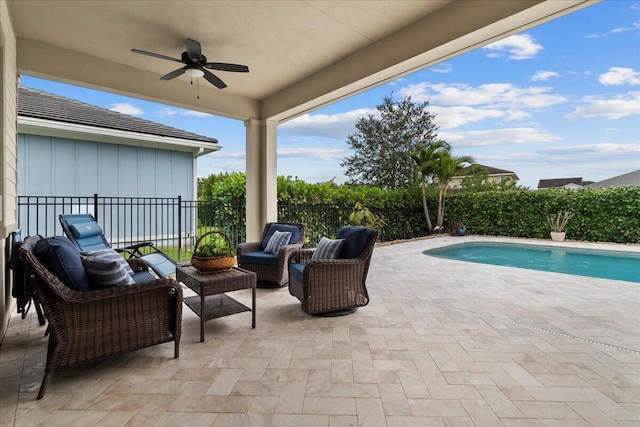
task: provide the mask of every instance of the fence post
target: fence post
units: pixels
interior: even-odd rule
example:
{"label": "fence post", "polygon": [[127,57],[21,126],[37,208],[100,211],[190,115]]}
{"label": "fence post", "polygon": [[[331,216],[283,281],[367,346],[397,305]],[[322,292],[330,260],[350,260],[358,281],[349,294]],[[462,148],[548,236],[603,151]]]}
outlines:
{"label": "fence post", "polygon": [[178,260],[181,260],[182,238],[182,231],[181,233],[182,227],[182,213],[181,204],[182,198],[180,194],[178,197]]}
{"label": "fence post", "polygon": [[94,193],[94,217],[96,221],[97,223],[98,221],[98,194],[96,193]]}

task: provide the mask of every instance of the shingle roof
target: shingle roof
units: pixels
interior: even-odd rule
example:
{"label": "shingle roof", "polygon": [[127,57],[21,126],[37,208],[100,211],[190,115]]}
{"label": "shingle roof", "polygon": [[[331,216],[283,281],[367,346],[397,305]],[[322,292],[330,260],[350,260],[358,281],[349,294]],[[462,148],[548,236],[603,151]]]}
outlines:
{"label": "shingle roof", "polygon": [[590,184],[589,187],[594,188],[616,187],[621,186],[640,186],[640,169],[635,171],[634,171]]}
{"label": "shingle roof", "polygon": [[568,184],[575,184],[583,187],[583,181],[582,177],[574,177],[572,178],[548,179],[540,179],[538,185],[537,189],[548,188],[557,188],[562,187]]}
{"label": "shingle roof", "polygon": [[217,144],[217,139],[211,138],[131,116],[74,100],[34,89],[20,86],[18,96],[18,116],[35,118],[54,121],[84,125],[94,127],[105,128],[144,134]]}
{"label": "shingle roof", "polygon": [[465,167],[461,169],[461,172],[465,174],[472,168],[479,168],[487,170],[488,174],[491,175],[495,175],[514,174],[515,176],[515,172],[501,169],[493,167],[480,164],[473,164],[473,165]]}

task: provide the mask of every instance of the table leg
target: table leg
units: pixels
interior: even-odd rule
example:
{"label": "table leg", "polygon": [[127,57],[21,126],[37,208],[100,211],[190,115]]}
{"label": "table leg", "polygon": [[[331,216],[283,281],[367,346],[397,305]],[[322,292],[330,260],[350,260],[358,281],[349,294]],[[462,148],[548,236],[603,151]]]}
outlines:
{"label": "table leg", "polygon": [[201,284],[201,290],[200,294],[201,298],[200,317],[200,342],[204,342],[204,334],[205,312],[205,300],[204,289],[204,285]]}
{"label": "table leg", "polygon": [[256,286],[252,287],[252,328],[255,328],[256,324]]}

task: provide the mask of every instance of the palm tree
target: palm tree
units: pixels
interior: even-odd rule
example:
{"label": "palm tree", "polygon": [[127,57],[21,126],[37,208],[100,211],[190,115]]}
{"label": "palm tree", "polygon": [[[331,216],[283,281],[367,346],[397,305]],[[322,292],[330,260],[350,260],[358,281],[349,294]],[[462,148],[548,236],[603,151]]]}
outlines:
{"label": "palm tree", "polygon": [[439,189],[437,223],[438,227],[443,225],[445,206],[445,201],[448,188],[452,178],[458,174],[460,170],[464,168],[468,164],[473,164],[474,160],[472,156],[462,156],[458,157],[452,156],[449,150],[437,151],[434,167],[434,172],[437,179],[437,185]]}
{"label": "palm tree", "polygon": [[446,151],[450,150],[450,145],[446,142],[442,140],[438,140],[426,146],[422,145],[417,148],[411,156],[411,158],[415,163],[415,169],[419,176],[422,193],[422,202],[425,216],[429,233],[433,232],[433,228],[429,213],[426,196],[426,192],[427,184],[432,182],[435,175],[435,166],[438,158],[437,153],[441,151]]}

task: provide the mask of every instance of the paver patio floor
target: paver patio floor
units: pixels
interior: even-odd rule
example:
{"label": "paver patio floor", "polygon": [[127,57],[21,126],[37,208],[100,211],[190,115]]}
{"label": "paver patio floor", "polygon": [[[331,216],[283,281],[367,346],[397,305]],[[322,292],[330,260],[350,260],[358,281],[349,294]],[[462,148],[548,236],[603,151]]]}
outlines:
{"label": "paver patio floor", "polygon": [[[43,374],[47,339],[32,310],[27,320],[13,314],[0,353],[0,425],[57,425],[266,426],[640,426],[640,284],[453,261],[425,256],[421,251],[453,242],[505,239],[472,236],[454,237],[447,236],[375,248],[368,280],[371,304],[348,316],[329,318],[306,315],[286,288],[258,289],[257,328],[251,329],[250,312],[206,322],[206,342],[199,343],[199,319],[184,307],[180,358],[173,359],[173,344],[162,345],[54,374],[43,401],[35,399]],[[248,304],[251,294],[247,289],[231,295]],[[611,245],[576,244],[582,247],[616,247]],[[640,245],[628,249],[640,252]]]}

